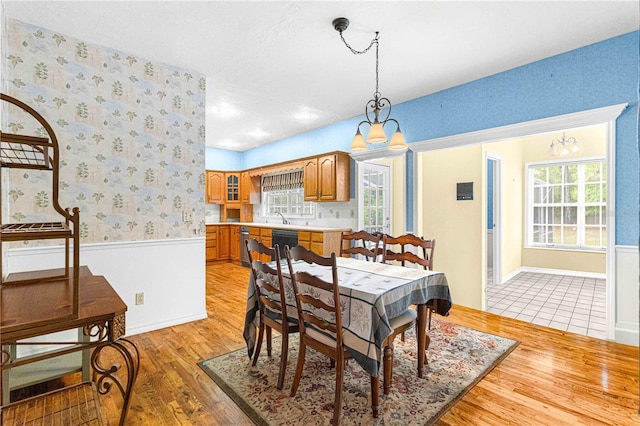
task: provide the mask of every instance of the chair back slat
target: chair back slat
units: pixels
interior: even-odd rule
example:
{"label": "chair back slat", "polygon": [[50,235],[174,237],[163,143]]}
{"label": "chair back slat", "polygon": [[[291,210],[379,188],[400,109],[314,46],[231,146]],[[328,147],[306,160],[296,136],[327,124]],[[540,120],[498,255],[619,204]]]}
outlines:
{"label": "chair back slat", "polygon": [[[315,328],[330,331],[337,342],[331,349],[342,351],[342,323],[336,259],[335,252],[329,257],[323,257],[301,246],[297,246],[291,249],[285,248],[292,284],[295,295],[299,318],[303,319],[299,324],[301,335],[309,337],[309,330]],[[299,260],[307,263],[326,267],[330,269],[331,281],[324,280],[317,275],[313,275],[305,271],[296,271],[296,264]]]}
{"label": "chair back slat", "polygon": [[340,255],[344,257],[350,257],[358,254],[363,256],[368,260],[375,262],[379,256],[381,247],[382,234],[377,233],[373,234],[362,230],[354,233],[342,232],[341,237],[341,246]]}
{"label": "chair back slat", "polygon": [[[281,266],[279,254],[279,247],[276,243],[275,247],[270,248],[255,239],[251,239],[246,242],[246,248],[249,255],[250,263],[256,294],[258,297],[260,314],[264,316],[264,309],[267,308],[272,311],[286,317],[286,306],[285,289],[283,283]],[[273,263],[274,267],[259,260],[260,255],[266,255],[274,259]]]}
{"label": "chair back slat", "polygon": [[[383,247],[382,252],[383,262],[396,261],[400,262],[402,266],[406,266],[406,262],[408,262],[422,266],[425,270],[433,270],[433,260],[435,248],[435,239],[428,240],[418,237],[413,234],[406,234],[398,237],[394,237],[387,235],[383,235]],[[394,251],[391,246],[400,246],[400,252]],[[422,253],[422,258],[413,252],[414,250]],[[413,250],[406,250],[413,247]]]}

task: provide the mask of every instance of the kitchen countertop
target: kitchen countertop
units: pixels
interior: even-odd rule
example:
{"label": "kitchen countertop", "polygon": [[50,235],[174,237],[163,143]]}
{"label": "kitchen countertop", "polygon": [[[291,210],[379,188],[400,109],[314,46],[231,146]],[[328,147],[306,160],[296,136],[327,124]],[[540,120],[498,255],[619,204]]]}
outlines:
{"label": "kitchen countertop", "polygon": [[283,224],[273,223],[240,222],[216,222],[214,223],[206,223],[207,226],[212,225],[233,225],[255,227],[269,228],[276,229],[288,229],[292,230],[313,231],[321,232],[334,231],[351,231],[351,228],[329,227],[322,227],[314,225]]}

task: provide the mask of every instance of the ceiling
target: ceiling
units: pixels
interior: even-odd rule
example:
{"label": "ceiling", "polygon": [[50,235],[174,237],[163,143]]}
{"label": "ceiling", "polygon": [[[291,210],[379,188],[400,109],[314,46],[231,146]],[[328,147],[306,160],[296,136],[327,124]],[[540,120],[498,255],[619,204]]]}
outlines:
{"label": "ceiling", "polygon": [[429,94],[635,30],[640,26],[640,13],[637,1],[419,1],[330,2],[322,1],[15,1],[2,0],[3,15],[90,42],[205,74],[207,78],[207,146],[241,151],[363,114],[366,101],[372,97],[375,90],[375,54],[354,55],[344,45],[330,23],[337,17],[346,17],[352,22],[343,36],[358,51],[368,46],[376,31],[380,31],[380,92],[395,104]]}

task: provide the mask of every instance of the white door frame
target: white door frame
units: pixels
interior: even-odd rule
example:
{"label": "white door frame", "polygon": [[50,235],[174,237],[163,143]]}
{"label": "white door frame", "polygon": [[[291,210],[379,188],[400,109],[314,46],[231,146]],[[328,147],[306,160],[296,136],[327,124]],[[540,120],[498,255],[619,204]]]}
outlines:
{"label": "white door frame", "polygon": [[365,230],[363,214],[364,206],[364,197],[362,196],[364,179],[364,170],[368,168],[380,170],[384,169],[386,190],[384,194],[384,207],[385,211],[384,218],[384,233],[390,233],[390,229],[392,221],[391,197],[393,189],[391,183],[391,166],[387,164],[380,164],[373,161],[366,162],[356,162],[357,175],[357,183],[358,217],[358,230]]}
{"label": "white door frame", "polygon": [[[502,177],[503,173],[502,166],[502,156],[485,151],[485,163],[489,160],[494,161],[493,174],[493,283],[498,284],[502,284],[502,260],[501,256],[502,250],[502,231],[503,225],[502,216]],[[485,263],[485,276],[486,274],[486,261]]]}
{"label": "white door frame", "polygon": [[606,311],[607,338],[615,341],[616,303],[616,261],[615,238],[615,168],[616,120],[629,104],[625,103],[599,108],[509,125],[488,129],[417,142],[410,143],[408,148],[415,152],[423,152],[454,147],[488,143],[528,136],[536,134],[561,131],[570,128],[574,128],[600,124],[605,124],[607,128],[607,234],[606,257],[606,274],[607,278]]}

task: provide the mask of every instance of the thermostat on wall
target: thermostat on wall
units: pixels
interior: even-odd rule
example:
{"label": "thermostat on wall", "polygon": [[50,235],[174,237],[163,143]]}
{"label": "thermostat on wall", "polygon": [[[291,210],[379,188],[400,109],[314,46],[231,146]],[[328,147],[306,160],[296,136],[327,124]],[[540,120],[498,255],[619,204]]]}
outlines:
{"label": "thermostat on wall", "polygon": [[473,182],[466,182],[464,183],[457,183],[457,200],[473,200]]}

